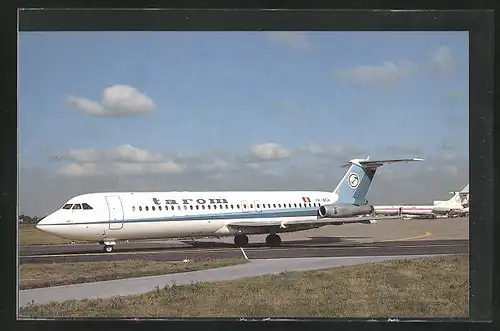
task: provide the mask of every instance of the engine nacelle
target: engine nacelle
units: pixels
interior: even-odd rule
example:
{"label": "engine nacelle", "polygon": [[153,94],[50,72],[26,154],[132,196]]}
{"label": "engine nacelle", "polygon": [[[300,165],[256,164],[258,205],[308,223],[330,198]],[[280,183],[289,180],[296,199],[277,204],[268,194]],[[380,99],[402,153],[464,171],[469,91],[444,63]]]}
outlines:
{"label": "engine nacelle", "polygon": [[330,204],[328,205],[324,205],[319,208],[318,213],[321,218],[333,218],[350,217],[360,215],[364,215],[372,213],[374,209],[373,205],[368,205],[358,206],[343,204]]}

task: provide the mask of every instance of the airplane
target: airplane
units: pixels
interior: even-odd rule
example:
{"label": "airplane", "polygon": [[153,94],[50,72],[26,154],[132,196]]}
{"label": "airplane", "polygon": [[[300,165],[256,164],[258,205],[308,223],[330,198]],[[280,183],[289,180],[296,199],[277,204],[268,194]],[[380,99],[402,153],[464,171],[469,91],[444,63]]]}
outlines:
{"label": "airplane", "polygon": [[452,201],[454,201],[462,206],[464,208],[457,210],[453,210],[448,214],[451,216],[468,216],[469,212],[469,184],[468,184],[459,192],[451,192],[449,193],[454,195],[453,196],[450,200],[446,201],[434,201],[435,206],[436,205],[440,205],[449,203]]}
{"label": "airplane", "polygon": [[438,215],[444,215],[448,216],[453,215],[464,215],[468,213],[468,184],[459,192],[450,192],[455,195],[447,201],[439,200],[433,201],[433,205],[403,205],[381,206],[374,206],[374,214],[416,216],[426,216],[434,218]]}
{"label": "airplane", "polygon": [[373,213],[373,208],[365,198],[378,167],[385,164],[418,161],[425,161],[421,158],[371,160],[367,159],[353,159],[343,164],[343,168],[349,167],[333,192],[321,191],[226,191],[204,192],[177,191],[165,192],[122,192],[88,193],[71,198],[58,210],[48,215],[36,225],[39,230],[69,239],[99,242],[103,247],[104,252],[112,252],[117,241],[148,239],[182,238],[207,236],[219,238],[225,236],[234,236],[234,242],[237,247],[242,247],[248,244],[250,234],[268,234],[265,241],[268,247],[281,246],[281,239],[278,233],[300,231],[332,224],[361,223],[370,224],[379,219],[402,218],[398,216],[374,217],[375,216],[356,217]]}

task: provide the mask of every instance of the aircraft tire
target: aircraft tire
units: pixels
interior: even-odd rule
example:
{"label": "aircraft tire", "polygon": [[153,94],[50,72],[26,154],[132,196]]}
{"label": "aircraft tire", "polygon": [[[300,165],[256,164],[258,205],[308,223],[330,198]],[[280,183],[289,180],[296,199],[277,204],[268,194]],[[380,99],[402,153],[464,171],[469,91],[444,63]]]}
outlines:
{"label": "aircraft tire", "polygon": [[248,244],[249,240],[247,235],[243,234],[239,234],[234,237],[234,242],[236,246],[240,247],[245,246]]}
{"label": "aircraft tire", "polygon": [[269,247],[277,247],[281,245],[281,239],[279,235],[275,234],[269,234],[266,238],[266,245]]}
{"label": "aircraft tire", "polygon": [[113,250],[113,246],[109,245],[105,245],[103,249],[104,249],[104,252],[109,253],[111,253]]}

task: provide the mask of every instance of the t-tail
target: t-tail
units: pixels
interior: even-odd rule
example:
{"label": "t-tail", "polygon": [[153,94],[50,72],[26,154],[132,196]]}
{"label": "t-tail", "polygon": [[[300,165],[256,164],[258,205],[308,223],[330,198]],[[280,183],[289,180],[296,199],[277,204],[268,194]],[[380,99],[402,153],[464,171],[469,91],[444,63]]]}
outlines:
{"label": "t-tail", "polygon": [[349,167],[341,180],[333,192],[333,193],[338,196],[336,203],[356,205],[359,206],[368,204],[366,197],[367,193],[375,175],[377,168],[385,164],[405,162],[406,163],[414,161],[424,161],[424,159],[420,158],[391,159],[381,160],[369,160],[368,156],[366,159],[353,159],[345,163],[342,167]]}

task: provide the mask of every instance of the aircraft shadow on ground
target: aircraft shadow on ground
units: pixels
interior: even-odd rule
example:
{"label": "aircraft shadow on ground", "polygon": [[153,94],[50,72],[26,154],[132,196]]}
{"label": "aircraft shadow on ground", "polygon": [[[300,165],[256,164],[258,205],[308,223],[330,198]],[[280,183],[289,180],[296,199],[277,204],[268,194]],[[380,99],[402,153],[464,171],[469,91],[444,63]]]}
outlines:
{"label": "aircraft shadow on ground", "polygon": [[[136,253],[141,252],[145,252],[153,250],[158,250],[175,253],[176,251],[180,251],[188,249],[214,249],[227,248],[234,249],[236,248],[233,242],[211,241],[199,239],[194,241],[188,240],[178,240],[179,243],[183,243],[183,246],[174,246],[158,244],[153,244],[141,242],[133,242],[118,244],[115,251],[121,253],[132,252]],[[356,240],[369,240],[373,237],[328,237],[316,236],[303,240],[283,241],[281,247],[298,248],[311,248],[346,247],[351,247],[356,244]],[[100,245],[90,249],[83,249],[80,247],[69,247],[65,254],[76,254],[74,255],[96,252],[101,249]],[[260,239],[253,241],[250,238],[250,243],[243,248],[267,248],[264,239]]]}
{"label": "aircraft shadow on ground", "polygon": [[[373,238],[371,237],[330,237],[314,236],[304,240],[283,241],[280,247],[301,248],[307,248],[312,246],[310,245],[321,245],[321,247],[346,247],[351,246],[357,242],[354,240],[368,240]],[[197,241],[193,242],[189,241],[184,242],[194,248],[235,248],[234,244],[230,242],[202,241]],[[264,240],[253,241],[250,239],[249,243],[243,248],[258,248],[267,247]]]}

